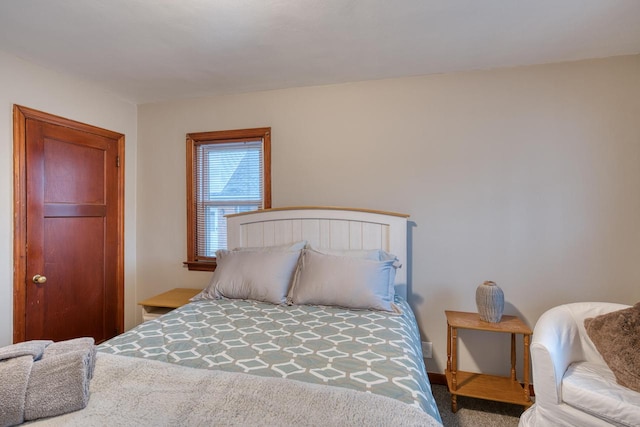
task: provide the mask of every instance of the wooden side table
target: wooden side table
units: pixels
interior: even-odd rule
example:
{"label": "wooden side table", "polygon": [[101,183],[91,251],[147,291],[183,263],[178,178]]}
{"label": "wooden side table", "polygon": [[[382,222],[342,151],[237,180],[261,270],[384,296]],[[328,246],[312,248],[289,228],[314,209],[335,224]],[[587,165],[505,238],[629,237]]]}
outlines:
{"label": "wooden side table", "polygon": [[[527,409],[532,403],[529,392],[529,364],[530,357],[529,348],[532,331],[518,317],[504,315],[499,323],[493,323],[482,321],[477,313],[450,311],[446,310],[447,324],[447,367],[445,373],[452,401],[452,413],[457,411],[457,395],[523,405]],[[457,347],[458,329],[468,329],[511,334],[511,365],[510,376],[506,377],[462,371],[458,371],[457,354]],[[522,385],[516,380],[516,351],[515,338],[516,334],[522,334],[524,343],[524,376]]]}
{"label": "wooden side table", "polygon": [[143,321],[147,321],[156,318],[188,303],[190,299],[203,289],[176,288],[142,301],[137,304],[142,306]]}

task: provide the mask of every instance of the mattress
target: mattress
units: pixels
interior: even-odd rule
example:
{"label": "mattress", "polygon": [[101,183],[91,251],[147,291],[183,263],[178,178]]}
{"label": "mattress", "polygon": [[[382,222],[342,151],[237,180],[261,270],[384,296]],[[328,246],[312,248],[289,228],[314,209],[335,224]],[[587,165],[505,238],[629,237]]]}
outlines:
{"label": "mattress", "polygon": [[413,313],[405,300],[396,296],[396,303],[402,311],[401,315],[383,312],[319,306],[284,306],[245,300],[212,300],[192,302],[157,319],[146,322],[100,345],[98,351],[112,354],[157,360],[191,367],[245,373],[262,376],[284,378],[311,383],[343,387],[390,397],[420,408],[440,421],[423,363],[419,333]]}

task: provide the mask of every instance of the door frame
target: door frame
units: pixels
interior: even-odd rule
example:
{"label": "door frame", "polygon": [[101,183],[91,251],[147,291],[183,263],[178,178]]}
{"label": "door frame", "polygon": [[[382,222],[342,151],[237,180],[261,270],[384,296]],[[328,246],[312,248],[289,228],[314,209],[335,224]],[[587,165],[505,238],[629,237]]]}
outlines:
{"label": "door frame", "polygon": [[26,228],[27,220],[26,165],[26,120],[31,119],[105,137],[116,140],[119,161],[118,168],[117,213],[117,250],[116,273],[116,288],[117,304],[116,321],[117,333],[124,333],[124,177],[124,151],[125,135],[119,133],[14,104],[13,108],[14,192],[14,211],[13,264],[14,268],[13,287],[13,343],[24,341],[26,336],[26,304],[27,232]]}

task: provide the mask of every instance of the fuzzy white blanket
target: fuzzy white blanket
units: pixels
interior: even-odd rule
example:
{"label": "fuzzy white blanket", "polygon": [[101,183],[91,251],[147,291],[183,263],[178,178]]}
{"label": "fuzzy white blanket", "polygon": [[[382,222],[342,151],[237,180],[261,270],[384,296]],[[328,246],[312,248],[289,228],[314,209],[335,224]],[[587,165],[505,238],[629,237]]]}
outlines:
{"label": "fuzzy white blanket", "polygon": [[89,403],[85,409],[53,418],[37,421],[31,424],[53,426],[188,426],[205,425],[228,426],[236,425],[247,426],[377,426],[401,425],[406,426],[442,426],[439,422],[420,409],[390,398],[343,388],[303,383],[298,381],[184,367],[163,362],[98,353]]}

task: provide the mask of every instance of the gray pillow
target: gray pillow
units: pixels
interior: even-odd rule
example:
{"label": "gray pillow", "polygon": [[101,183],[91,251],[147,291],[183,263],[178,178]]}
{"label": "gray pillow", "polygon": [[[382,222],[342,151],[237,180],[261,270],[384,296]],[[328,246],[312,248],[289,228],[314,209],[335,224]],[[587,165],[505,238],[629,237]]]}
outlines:
{"label": "gray pillow", "polygon": [[243,250],[237,251],[220,250],[216,252],[217,265],[208,287],[191,300],[228,298],[233,299],[248,299],[276,304],[282,304],[286,303],[288,291],[291,285],[301,251],[265,250],[247,251]]}
{"label": "gray pillow", "polygon": [[325,254],[311,249],[305,249],[301,256],[295,280],[289,296],[289,302],[293,304],[312,304],[344,307],[358,309],[373,309],[394,312],[400,312],[393,303],[395,294],[393,280],[395,276],[396,258],[380,261],[349,256],[338,256]]}

